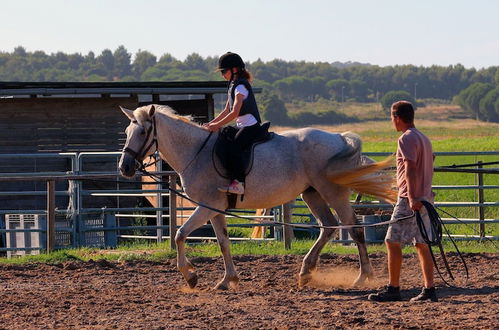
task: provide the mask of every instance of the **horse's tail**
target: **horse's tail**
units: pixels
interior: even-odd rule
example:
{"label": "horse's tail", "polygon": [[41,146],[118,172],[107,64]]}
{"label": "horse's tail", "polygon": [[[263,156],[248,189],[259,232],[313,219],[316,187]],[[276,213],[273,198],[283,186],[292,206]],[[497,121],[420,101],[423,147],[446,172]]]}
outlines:
{"label": "horse's tail", "polygon": [[327,171],[327,179],[332,183],[347,187],[361,194],[370,195],[391,202],[395,202],[397,198],[397,192],[392,189],[394,182],[394,176],[384,170],[393,165],[393,157],[389,157],[382,161],[378,162],[371,162],[361,158],[361,145],[360,138],[354,133],[347,132],[341,135],[344,137],[350,151],[342,154],[338,157],[334,157],[335,162],[341,159],[347,160],[352,160],[355,167],[347,170],[338,170],[333,167],[329,167]]}

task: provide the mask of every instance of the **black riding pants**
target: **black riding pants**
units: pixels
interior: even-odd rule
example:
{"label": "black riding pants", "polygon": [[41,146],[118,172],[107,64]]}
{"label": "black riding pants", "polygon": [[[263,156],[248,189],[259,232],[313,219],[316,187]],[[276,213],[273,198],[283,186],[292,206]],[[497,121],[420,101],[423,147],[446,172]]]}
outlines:
{"label": "black riding pants", "polygon": [[233,142],[229,151],[228,163],[231,176],[231,179],[236,179],[241,182],[243,182],[245,178],[246,170],[244,157],[242,151],[250,146],[259,132],[260,124],[258,123],[251,126],[240,128],[236,134]]}

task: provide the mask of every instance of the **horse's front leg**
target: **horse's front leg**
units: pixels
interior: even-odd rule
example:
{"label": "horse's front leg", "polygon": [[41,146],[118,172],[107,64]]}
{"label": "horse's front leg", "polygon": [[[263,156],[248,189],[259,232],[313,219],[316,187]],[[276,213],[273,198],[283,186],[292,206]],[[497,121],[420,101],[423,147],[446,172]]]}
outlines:
{"label": "horse's front leg", "polygon": [[222,290],[227,290],[232,287],[236,290],[239,280],[233,261],[230,251],[230,244],[225,218],[223,214],[217,214],[211,221],[213,227],[223,256],[224,262],[225,271],[223,279],[215,286],[215,289]]}
{"label": "horse's front leg", "polygon": [[208,221],[210,217],[214,216],[215,212],[209,210],[198,206],[189,218],[179,229],[176,234],[175,239],[177,250],[177,268],[182,273],[190,288],[194,288],[197,283],[198,277],[193,266],[186,257],[185,248],[185,243],[186,239],[191,232],[200,227]]}

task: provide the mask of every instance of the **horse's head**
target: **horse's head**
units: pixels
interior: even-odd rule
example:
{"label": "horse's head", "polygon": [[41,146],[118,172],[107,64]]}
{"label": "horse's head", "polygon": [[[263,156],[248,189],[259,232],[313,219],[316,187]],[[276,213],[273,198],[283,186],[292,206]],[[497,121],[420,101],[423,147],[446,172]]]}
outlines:
{"label": "horse's head", "polygon": [[154,116],[155,110],[154,106],[151,106],[148,111],[144,109],[133,111],[120,107],[123,112],[131,121],[125,131],[127,138],[122,153],[119,164],[121,174],[126,177],[133,177],[137,168],[135,164],[141,164],[145,157],[149,156],[157,150],[156,129]]}

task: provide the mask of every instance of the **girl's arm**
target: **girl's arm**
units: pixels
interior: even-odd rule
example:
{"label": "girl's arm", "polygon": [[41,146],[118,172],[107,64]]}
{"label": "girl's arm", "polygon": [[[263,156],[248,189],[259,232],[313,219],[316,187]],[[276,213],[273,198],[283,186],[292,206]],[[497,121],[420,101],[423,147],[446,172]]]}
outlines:
{"label": "girl's arm", "polygon": [[216,131],[226,124],[236,119],[239,115],[240,110],[242,106],[244,98],[244,94],[236,94],[234,104],[231,112],[229,108],[229,104],[228,100],[224,110],[214,119],[207,125],[208,130],[212,131]]}

